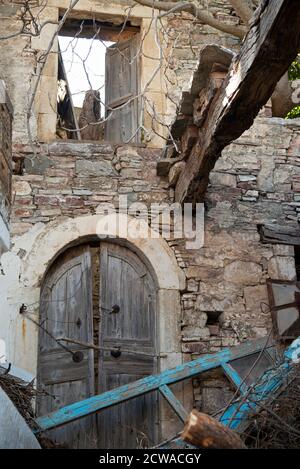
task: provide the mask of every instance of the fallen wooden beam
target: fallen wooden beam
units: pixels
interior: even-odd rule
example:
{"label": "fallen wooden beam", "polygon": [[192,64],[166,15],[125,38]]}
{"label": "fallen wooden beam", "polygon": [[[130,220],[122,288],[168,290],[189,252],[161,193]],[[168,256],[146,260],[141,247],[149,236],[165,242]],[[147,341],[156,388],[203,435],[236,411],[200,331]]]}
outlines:
{"label": "fallen wooden beam", "polygon": [[[210,102],[209,110],[205,110],[206,117],[199,128],[197,140],[188,154],[186,164],[179,177],[175,190],[176,201],[201,201],[206,190],[210,173],[220,155],[222,150],[251,126],[260,109],[270,98],[278,81],[288,68],[300,49],[300,5],[299,0],[263,0],[260,7],[256,12],[252,20],[249,31],[246,36],[239,55],[233,59],[226,80]],[[195,97],[192,89],[189,98],[184,94],[183,99],[182,114],[173,125],[172,132],[174,139],[178,140],[178,130],[185,124],[193,125],[193,117],[187,114]],[[201,73],[201,67],[196,73]]]}
{"label": "fallen wooden beam", "polygon": [[[168,402],[171,403],[174,399],[164,386],[179,382],[188,378],[192,378],[202,372],[215,368],[238,358],[241,358],[259,351],[263,348],[268,347],[272,347],[272,342],[267,337],[262,338],[243,343],[238,346],[230,348],[226,348],[213,354],[207,355],[165,371],[157,375],[152,375],[120,387],[66,406],[51,413],[37,418],[36,422],[39,428],[38,432],[51,429],[99,411],[129,400],[143,394],[160,389],[160,387],[165,396],[168,392]],[[183,416],[183,413],[176,402],[176,411]]]}
{"label": "fallen wooden beam", "polygon": [[246,449],[245,445],[238,434],[220,423],[215,419],[207,414],[201,413],[194,409],[189,415],[182,434],[182,439],[195,446],[205,449]]}

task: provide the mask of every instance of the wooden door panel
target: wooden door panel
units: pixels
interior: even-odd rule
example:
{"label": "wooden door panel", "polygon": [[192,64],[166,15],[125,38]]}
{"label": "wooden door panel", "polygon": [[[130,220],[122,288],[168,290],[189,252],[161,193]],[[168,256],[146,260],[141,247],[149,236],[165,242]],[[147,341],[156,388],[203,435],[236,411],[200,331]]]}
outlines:
{"label": "wooden door panel", "polygon": [[[132,449],[144,447],[145,448],[155,446],[158,437],[156,437],[158,424],[156,411],[158,406],[157,399],[157,393],[153,392],[133,399],[129,401],[113,407],[99,414],[98,427],[99,435],[101,435],[99,448],[114,449]],[[120,374],[114,373],[108,375],[106,384],[109,389],[128,384],[133,381],[143,378],[143,374]]]}
{"label": "wooden door panel", "polygon": [[[74,402],[87,398],[94,394],[94,373],[93,350],[82,350],[85,358],[80,362],[75,364],[71,353],[63,349],[59,345],[51,336],[56,338],[67,337],[87,342],[91,342],[93,338],[91,273],[91,260],[88,246],[79,246],[69,250],[57,259],[47,274],[42,290],[40,312],[40,322],[47,331],[40,329],[39,335],[38,386],[50,393],[46,400],[43,395],[37,402],[37,412],[39,416]],[[87,447],[88,442],[95,441],[95,417],[91,416],[79,421],[51,431],[48,436],[59,443],[65,444],[71,448]],[[73,351],[77,351],[81,348],[76,345],[67,345]]]}
{"label": "wooden door panel", "polygon": [[[49,354],[43,354],[39,359],[40,371],[39,378],[44,385],[48,385],[57,383],[70,382],[82,379],[86,374],[86,372],[89,367],[89,363],[91,359],[91,352],[88,350],[81,350],[84,355],[84,359],[80,363],[76,363],[72,360],[72,356],[67,352],[59,351]],[[72,350],[80,350],[80,346],[76,348],[72,346]],[[84,392],[88,392],[88,388],[87,390]]]}
{"label": "wooden door panel", "polygon": [[[105,347],[120,347],[121,355],[116,357],[108,351],[104,351],[100,354],[99,365],[99,389],[103,392],[152,374],[157,373],[156,346],[156,291],[152,277],[145,266],[136,254],[121,246],[108,243],[103,243],[100,248],[100,306],[101,322],[99,342]],[[100,413],[98,417],[99,439],[100,448],[135,448],[139,446],[153,445],[157,435],[157,396],[155,392],[150,395],[142,396]],[[113,435],[110,439],[104,435],[113,428]],[[113,305],[119,306],[119,312],[111,313]]]}
{"label": "wooden door panel", "polygon": [[[133,99],[138,96],[139,88],[139,76],[138,53],[140,40],[138,34],[132,38],[126,41],[115,44],[107,48],[106,56],[105,75],[105,103],[107,107],[106,112],[106,117],[109,117],[105,125],[105,139],[114,142],[126,142],[133,136],[138,126],[139,98]],[[135,142],[139,142],[139,133],[137,133],[131,141]],[[121,106],[125,103],[129,103],[124,106]]]}

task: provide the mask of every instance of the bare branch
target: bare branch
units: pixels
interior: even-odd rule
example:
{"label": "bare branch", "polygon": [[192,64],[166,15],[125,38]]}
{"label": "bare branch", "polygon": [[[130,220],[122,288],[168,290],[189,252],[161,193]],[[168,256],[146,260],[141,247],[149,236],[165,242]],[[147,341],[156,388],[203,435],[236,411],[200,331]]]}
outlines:
{"label": "bare branch", "polygon": [[201,8],[196,6],[194,3],[184,2],[177,4],[173,2],[164,1],[148,0],[133,0],[137,3],[148,7],[153,8],[170,13],[180,12],[184,11],[189,13],[202,22],[212,27],[221,31],[232,35],[241,39],[244,37],[247,31],[245,27],[229,25],[218,20],[208,13]]}

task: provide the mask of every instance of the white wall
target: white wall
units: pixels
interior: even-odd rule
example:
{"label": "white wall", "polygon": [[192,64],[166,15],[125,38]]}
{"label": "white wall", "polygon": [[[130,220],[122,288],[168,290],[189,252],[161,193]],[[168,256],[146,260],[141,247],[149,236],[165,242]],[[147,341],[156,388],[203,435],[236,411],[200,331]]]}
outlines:
{"label": "white wall", "polygon": [[25,421],[4,391],[0,388],[0,444],[0,449],[41,449],[39,444],[33,433]]}

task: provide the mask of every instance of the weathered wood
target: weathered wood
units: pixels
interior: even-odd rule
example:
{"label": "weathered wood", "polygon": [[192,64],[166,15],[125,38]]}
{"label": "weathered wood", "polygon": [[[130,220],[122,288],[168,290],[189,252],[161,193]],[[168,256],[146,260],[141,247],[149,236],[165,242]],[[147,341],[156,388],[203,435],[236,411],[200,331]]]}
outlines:
{"label": "weathered wood", "polygon": [[157,175],[163,177],[168,177],[171,167],[178,162],[182,161],[182,157],[173,158],[171,157],[169,158],[165,158],[159,161],[157,164],[156,171],[157,169]]}
{"label": "weathered wood", "polygon": [[195,360],[165,371],[158,375],[148,376],[135,382],[124,385],[114,390],[108,391],[100,395],[93,396],[80,402],[75,403],[64,407],[47,415],[38,418],[36,421],[40,428],[38,431],[41,431],[56,427],[81,418],[84,416],[97,412],[133,398],[143,393],[148,393],[158,389],[162,386],[178,382],[195,376],[204,371],[210,370],[236,359],[247,356],[259,351],[263,348],[267,348],[272,346],[272,341],[265,337],[240,344],[239,346],[224,349],[214,354],[207,355]]}
{"label": "weathered wood", "polygon": [[138,128],[139,114],[139,100],[137,97],[139,90],[139,68],[138,53],[140,38],[136,35],[127,41],[115,43],[106,49],[105,84],[105,90],[106,118],[104,134],[105,134],[105,140],[115,142],[139,142],[139,132],[136,132]]}
{"label": "weathered wood", "polygon": [[179,178],[179,177],[185,166],[185,162],[183,161],[181,161],[176,163],[170,168],[169,175],[169,180],[170,186],[175,186]]}
{"label": "weathered wood", "polygon": [[277,225],[261,225],[260,228],[260,235],[262,243],[277,244],[285,244],[292,245],[297,246],[295,245],[300,245],[300,229],[295,228],[293,227],[289,227]]}
{"label": "weathered wood", "polygon": [[[213,100],[208,114],[201,128],[201,145],[197,141],[190,154],[185,169],[180,175],[175,192],[176,200],[180,202],[201,200],[206,190],[208,182],[208,176],[224,148],[251,126],[260,109],[268,100],[272,94],[277,83],[299,51],[300,45],[300,13],[299,0],[264,0],[254,16],[248,33],[244,41],[239,55],[233,60],[226,79],[220,91],[218,98]],[[186,105],[181,113],[186,114]],[[177,136],[176,124],[174,129]],[[184,97],[187,103],[188,98]]]}
{"label": "weathered wood", "polygon": [[190,414],[187,421],[182,434],[182,439],[200,448],[211,449],[246,449],[246,447],[238,434],[228,428],[209,415],[199,412],[194,409]]}
{"label": "weathered wood", "polygon": [[[102,349],[99,354],[99,379],[98,386],[99,392],[109,391],[119,386],[125,385],[157,372],[156,347],[156,293],[154,281],[148,270],[136,254],[125,247],[106,242],[100,245],[100,297],[99,314],[101,321],[99,344]],[[143,445],[150,446],[157,443],[157,425],[153,424],[157,419],[156,393],[144,394],[130,401],[98,414],[98,427],[102,429],[99,435],[98,448],[135,448],[139,446],[139,441],[143,440]],[[114,305],[118,305],[115,314],[111,312]],[[116,353],[118,346],[121,350]]]}
{"label": "weathered wood", "polygon": [[199,129],[197,126],[193,125],[188,125],[186,128],[184,133],[181,139],[181,150],[183,154],[189,152],[192,147],[199,137]]}
{"label": "weathered wood", "polygon": [[165,397],[165,398],[173,409],[180,419],[184,422],[186,421],[188,415],[187,412],[180,401],[179,401],[167,385],[164,385],[159,388],[160,393]]}
{"label": "weathered wood", "polygon": [[[37,382],[38,388],[46,391],[47,395],[40,395],[37,400],[37,414],[42,415],[56,410],[61,407],[89,397],[95,393],[94,383],[93,350],[84,350],[78,345],[71,346],[74,352],[80,350],[83,354],[83,360],[77,363],[72,360],[72,355],[58,345],[46,331],[55,337],[69,335],[80,341],[88,342],[92,340],[93,334],[92,315],[91,280],[91,260],[88,246],[78,246],[69,250],[58,258],[49,270],[42,287],[40,313],[40,321],[43,326],[39,331],[38,371]],[[54,440],[63,444],[67,444],[69,448],[86,448],[93,447],[95,440],[95,417],[90,416],[81,421],[72,423],[61,429],[53,430],[49,436]]]}
{"label": "weathered wood", "polygon": [[276,395],[284,389],[288,384],[293,375],[294,371],[300,351],[299,343],[300,339],[299,337],[284,351],[284,361],[276,366],[264,372],[249,389],[246,396],[242,396],[239,400],[233,403],[219,416],[219,422],[240,433],[244,432],[251,422],[251,417],[262,409],[262,406],[266,405],[270,399],[274,399]]}

